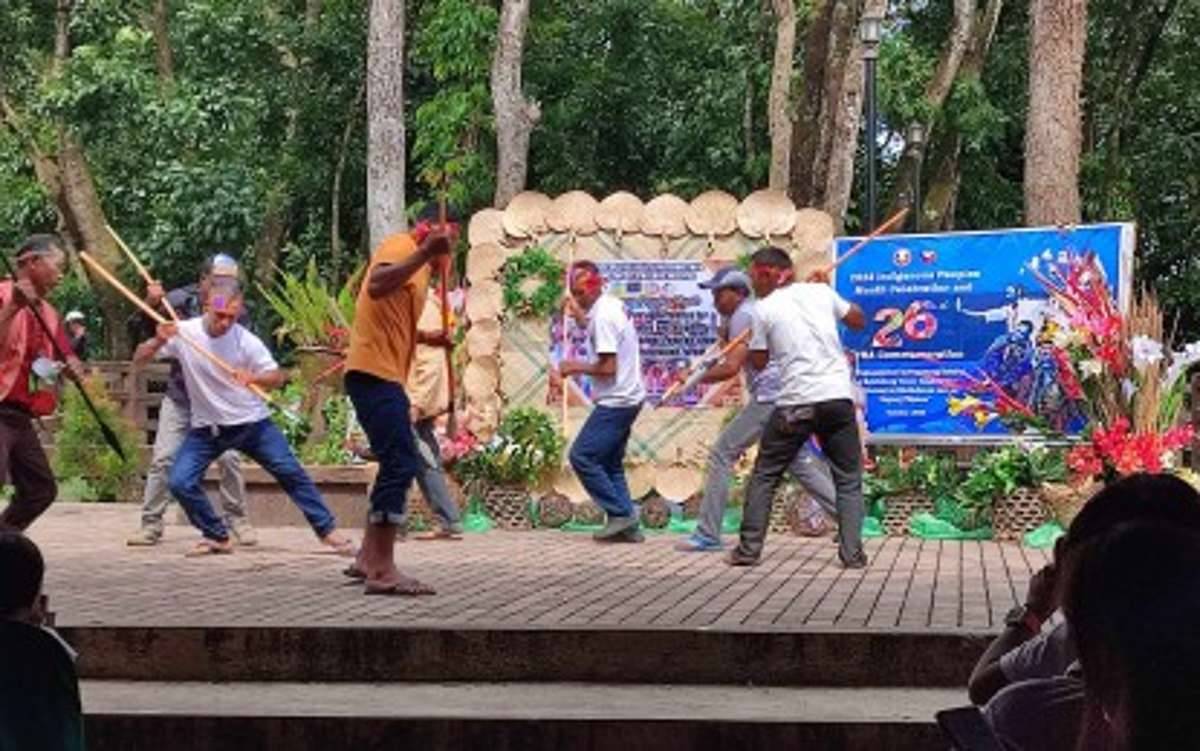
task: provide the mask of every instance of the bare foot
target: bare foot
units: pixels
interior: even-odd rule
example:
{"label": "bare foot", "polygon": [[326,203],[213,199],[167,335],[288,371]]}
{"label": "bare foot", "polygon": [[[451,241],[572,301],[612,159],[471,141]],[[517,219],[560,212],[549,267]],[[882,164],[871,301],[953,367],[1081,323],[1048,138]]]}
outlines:
{"label": "bare foot", "polygon": [[192,558],[214,555],[231,554],[234,548],[231,540],[219,541],[205,539],[200,542],[188,552],[184,556]]}
{"label": "bare foot", "polygon": [[394,570],[390,575],[384,577],[368,579],[365,586],[365,595],[410,596],[423,596],[436,594],[436,590],[429,585]]}
{"label": "bare foot", "polygon": [[333,550],[339,555],[347,557],[357,557],[360,553],[351,539],[346,537],[335,531],[321,538],[321,542]]}

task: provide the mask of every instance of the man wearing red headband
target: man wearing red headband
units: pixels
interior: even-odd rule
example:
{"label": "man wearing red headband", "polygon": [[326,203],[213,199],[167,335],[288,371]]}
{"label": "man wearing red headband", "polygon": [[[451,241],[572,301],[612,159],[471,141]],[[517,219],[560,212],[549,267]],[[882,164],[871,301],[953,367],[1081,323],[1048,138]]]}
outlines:
{"label": "man wearing red headband", "polygon": [[569,455],[571,465],[592,498],[607,514],[607,525],[593,537],[600,542],[641,542],[643,538],[623,467],[626,446],[645,397],[637,333],[619,298],[603,294],[603,280],[596,265],[587,261],[576,263],[570,270],[570,296],[564,304],[579,326],[586,326],[593,358],[588,362],[566,360],[560,363],[558,371],[551,374],[551,388],[563,388],[562,379],[580,375],[591,375],[595,407],[576,438]]}
{"label": "man wearing red headband", "polygon": [[53,385],[63,364],[55,363],[55,349],[36,319],[35,310],[54,333],[59,348],[68,358],[67,367],[80,374],[83,367],[73,353],[56,311],[45,299],[61,281],[65,259],[61,240],[52,235],[33,235],[25,240],[15,253],[16,279],[0,281],[0,486],[10,481],[15,491],[11,501],[0,516],[0,527],[9,526],[22,530],[27,528],[56,500],[57,488],[50,465],[33,426],[33,418],[53,413],[57,398]]}
{"label": "man wearing red headband", "polygon": [[780,390],[763,435],[748,488],[739,545],[729,556],[731,565],[756,565],[762,553],[772,501],[782,476],[812,434],[818,436],[833,473],[839,529],[839,559],[845,568],[863,568],[868,561],[862,547],[861,529],[865,511],[862,487],[862,464],[851,377],[838,332],[839,321],[858,331],[866,326],[862,309],[844,300],[824,283],[793,283],[791,258],[779,248],[769,247],[753,254],[751,270],[752,283],[759,300],[750,347],[750,359],[755,368],[764,368],[771,360],[779,364]]}

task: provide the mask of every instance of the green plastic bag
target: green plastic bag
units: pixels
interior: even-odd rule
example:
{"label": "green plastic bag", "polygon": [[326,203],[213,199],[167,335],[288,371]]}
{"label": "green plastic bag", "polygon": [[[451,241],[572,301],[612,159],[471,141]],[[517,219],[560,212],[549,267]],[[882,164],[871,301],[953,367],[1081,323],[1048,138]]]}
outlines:
{"label": "green plastic bag", "polygon": [[909,530],[912,535],[919,538],[931,540],[986,540],[992,538],[992,531],[990,527],[982,527],[978,529],[969,531],[962,530],[951,523],[928,513],[921,513],[913,516],[909,523]]}
{"label": "green plastic bag", "polygon": [[1031,531],[1024,536],[1023,542],[1026,546],[1037,549],[1045,549],[1052,548],[1059,537],[1065,534],[1065,530],[1056,522],[1051,521]]}
{"label": "green plastic bag", "polygon": [[468,508],[463,517],[462,524],[465,532],[476,533],[481,533],[486,532],[492,529],[493,525],[491,520],[484,509],[481,501],[474,496],[469,503]]}
{"label": "green plastic bag", "polygon": [[880,520],[872,516],[867,516],[864,520],[862,530],[862,536],[864,539],[884,537],[886,533]]}

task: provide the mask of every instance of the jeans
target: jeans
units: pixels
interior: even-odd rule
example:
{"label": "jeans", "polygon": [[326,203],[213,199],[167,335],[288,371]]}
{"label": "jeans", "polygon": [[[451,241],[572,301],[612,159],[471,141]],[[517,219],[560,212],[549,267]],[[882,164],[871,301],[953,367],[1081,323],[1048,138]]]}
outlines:
{"label": "jeans", "polygon": [[[745,406],[723,430],[710,452],[706,482],[698,520],[697,535],[714,542],[719,540],[724,514],[728,501],[733,467],[746,451],[761,439],[774,408],[773,404],[751,402]],[[795,456],[788,469],[816,502],[832,516],[836,516],[835,489],[827,465],[804,446]]]}
{"label": "jeans", "polygon": [[[0,403],[0,487],[7,480],[11,481],[15,491],[11,501],[0,516],[0,527],[9,526],[21,530],[27,529],[55,500],[57,493],[56,481],[29,414],[20,409]],[[107,446],[96,446],[96,451],[108,451]]]}
{"label": "jeans", "polygon": [[354,406],[358,419],[379,462],[379,470],[371,493],[368,523],[376,525],[400,525],[404,523],[408,492],[421,464],[415,434],[410,419],[410,403],[401,385],[358,371],[349,371],[344,380],[346,391]]}
{"label": "jeans", "polygon": [[415,479],[422,493],[444,530],[452,532],[461,532],[461,527],[459,510],[450,493],[441,459],[440,448],[435,432],[435,418],[419,420],[414,427],[417,448],[421,459]]}
{"label": "jeans", "polygon": [[629,491],[623,465],[626,448],[635,421],[641,409],[641,404],[631,407],[595,407],[576,438],[569,454],[569,461],[590,496],[610,517],[630,517],[636,513]]}
{"label": "jeans", "polygon": [[[160,536],[163,531],[163,518],[170,500],[168,489],[168,475],[173,462],[190,429],[190,409],[165,395],[161,404],[151,462],[147,474],[143,497],[141,526]],[[220,472],[219,487],[223,517],[227,525],[232,526],[246,522],[245,484],[237,451],[227,451],[217,459]]]}
{"label": "jeans", "polygon": [[205,471],[220,455],[230,450],[238,450],[246,454],[271,474],[301,511],[317,536],[323,538],[336,530],[336,521],[320,495],[314,483],[295,457],[282,433],[268,418],[257,422],[213,428],[197,428],[190,431],[182,444],[169,474],[169,489],[184,509],[191,523],[199,529],[205,538],[221,542],[228,540],[228,529],[223,521],[215,512],[201,484]]}
{"label": "jeans", "polygon": [[862,525],[865,513],[862,483],[862,457],[854,403],[846,398],[800,406],[777,406],[773,411],[764,432],[749,485],[737,553],[743,557],[756,559],[761,556],[774,494],[782,476],[811,435],[817,435],[830,464],[836,491],[836,514],[839,524],[838,541],[841,560],[848,563],[862,556]]}

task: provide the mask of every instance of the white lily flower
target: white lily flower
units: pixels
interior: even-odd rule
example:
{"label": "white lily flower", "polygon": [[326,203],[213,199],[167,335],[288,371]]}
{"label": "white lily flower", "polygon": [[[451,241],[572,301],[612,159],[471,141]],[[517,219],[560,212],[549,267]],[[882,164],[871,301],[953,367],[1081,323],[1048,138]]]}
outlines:
{"label": "white lily flower", "polygon": [[1161,343],[1149,337],[1139,334],[1132,339],[1131,344],[1133,363],[1139,372],[1145,371],[1145,369],[1160,362],[1164,357],[1163,347]]}
{"label": "white lily flower", "polygon": [[1103,364],[1098,359],[1087,359],[1079,362],[1079,369],[1081,374],[1084,379],[1097,378],[1103,374],[1104,370]]}

